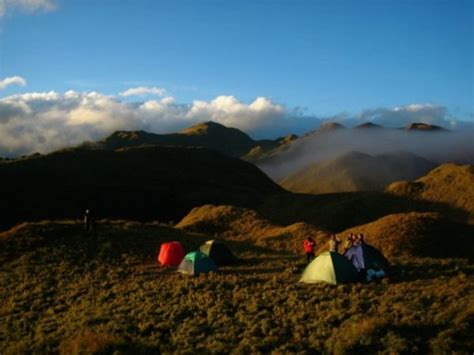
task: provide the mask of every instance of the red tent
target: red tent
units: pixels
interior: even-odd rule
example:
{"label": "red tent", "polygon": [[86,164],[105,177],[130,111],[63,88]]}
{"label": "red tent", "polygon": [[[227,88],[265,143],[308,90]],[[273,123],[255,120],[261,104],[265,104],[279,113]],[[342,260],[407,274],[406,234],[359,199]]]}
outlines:
{"label": "red tent", "polygon": [[160,250],[157,260],[161,266],[173,266],[175,267],[179,265],[185,255],[184,249],[180,243],[176,241],[168,242],[162,244]]}

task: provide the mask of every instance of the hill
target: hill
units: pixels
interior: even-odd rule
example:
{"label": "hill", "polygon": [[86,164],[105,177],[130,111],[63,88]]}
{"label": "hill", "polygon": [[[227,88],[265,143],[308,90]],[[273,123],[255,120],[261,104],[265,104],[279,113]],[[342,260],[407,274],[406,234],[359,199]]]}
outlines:
{"label": "hill", "polygon": [[[437,213],[431,212],[411,212],[387,215],[367,224],[353,226],[338,234],[342,241],[349,232],[364,234],[368,243],[378,247],[387,257],[466,257],[474,259],[474,246],[473,242],[474,226],[454,222]],[[300,222],[285,226],[276,225],[253,210],[249,209],[230,206],[221,206],[208,205],[195,208],[176,225],[176,227],[192,232],[215,236],[220,239],[250,242],[254,245],[264,246],[275,250],[301,253],[303,240],[308,236],[312,236],[315,240],[319,251],[328,250],[328,244],[329,232],[310,224]]]}
{"label": "hill", "polygon": [[232,204],[242,206],[253,206],[269,195],[284,191],[254,166],[241,160],[203,149],[153,146],[122,149],[117,151],[81,149],[69,149],[45,155],[0,162],[0,182],[3,187],[0,211],[2,217],[0,228],[4,228],[21,221],[57,218],[78,218],[86,208],[91,208],[98,217],[127,218],[142,220],[179,220],[193,207],[209,203]]}
{"label": "hill", "polygon": [[206,206],[196,207],[175,226],[190,231],[197,232],[209,235],[215,235],[219,238],[229,240],[235,240],[249,242],[255,245],[270,247],[275,250],[284,251],[288,251],[296,253],[300,252],[303,241],[308,235],[312,235],[319,244],[327,240],[328,235],[321,230],[312,225],[300,222],[285,226],[275,225],[251,209],[232,206],[226,206],[204,205]]}
{"label": "hill", "polygon": [[405,182],[407,181],[395,182],[386,188],[386,192],[396,196],[400,196],[414,200],[420,200],[441,203],[466,211],[468,215],[467,220],[474,223],[474,166],[470,165],[443,164],[435,169],[425,176],[413,182]]}
{"label": "hill", "polygon": [[351,228],[339,234],[340,238],[344,240],[348,233],[363,233],[367,242],[377,247],[388,257],[404,256],[409,257],[415,256],[422,257],[466,257],[474,259],[474,226],[457,223],[450,220],[437,213],[413,213],[392,214],[379,219],[373,222]]}
{"label": "hill", "polygon": [[214,122],[210,121],[201,123],[185,129],[179,133],[163,134],[150,133],[143,131],[118,131],[103,140],[91,146],[100,149],[114,150],[120,148],[146,145],[168,146],[189,147],[201,147],[218,151],[226,155],[234,157],[239,157],[244,155],[254,148],[259,147],[265,150],[273,148],[279,145],[278,140],[267,140],[255,141],[243,132],[235,128],[230,128]]}
{"label": "hill", "polygon": [[281,186],[293,192],[310,193],[322,193],[378,190],[382,189],[390,183],[399,180],[415,179],[425,174],[434,168],[436,164],[413,154],[405,152],[397,152],[373,156],[353,151],[344,154],[334,159],[310,165],[288,176],[280,181]]}

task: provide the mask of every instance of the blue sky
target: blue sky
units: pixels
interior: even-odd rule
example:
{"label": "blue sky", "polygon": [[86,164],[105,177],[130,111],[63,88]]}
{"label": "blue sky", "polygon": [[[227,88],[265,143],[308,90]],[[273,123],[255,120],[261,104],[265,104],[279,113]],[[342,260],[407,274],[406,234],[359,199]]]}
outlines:
{"label": "blue sky", "polygon": [[113,95],[132,86],[146,85],[164,87],[182,103],[197,99],[207,100],[220,95],[234,95],[245,102],[263,95],[289,107],[305,107],[311,114],[328,115],[346,111],[355,113],[366,108],[389,107],[418,103],[431,103],[446,106],[453,112],[463,116],[473,112],[473,23],[474,1],[388,1],[287,1],[273,0],[237,1],[57,0],[55,10],[30,14],[14,9],[2,18],[0,78],[18,75],[29,81],[26,87],[8,87],[1,95],[30,91],[94,90]]}
{"label": "blue sky", "polygon": [[211,120],[242,129],[253,136],[270,138],[292,132],[300,134],[319,125],[321,119],[372,120],[398,126],[417,121],[460,127],[455,120],[474,121],[474,0],[371,0],[349,1],[254,0],[242,1],[206,0],[0,0],[0,153],[11,154],[36,150],[44,151],[85,140],[99,139],[117,129],[143,129],[161,133],[174,131],[203,120]]}

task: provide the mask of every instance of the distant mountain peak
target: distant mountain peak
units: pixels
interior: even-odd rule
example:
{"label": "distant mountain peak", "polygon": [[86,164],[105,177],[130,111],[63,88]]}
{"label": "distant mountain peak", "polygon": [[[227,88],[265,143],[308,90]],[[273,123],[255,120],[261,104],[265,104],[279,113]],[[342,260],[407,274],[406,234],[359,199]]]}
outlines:
{"label": "distant mountain peak", "polygon": [[327,132],[334,131],[339,129],[343,129],[346,127],[336,122],[328,122],[323,124],[322,124],[317,131],[320,132]]}
{"label": "distant mountain peak", "polygon": [[[180,133],[182,134],[191,135],[195,135],[206,134],[210,132],[223,131],[233,130],[237,130],[238,129],[234,128],[227,127],[219,123],[217,123],[213,121],[205,121],[207,122],[202,122],[187,128],[183,129]],[[242,134],[246,134],[244,133],[242,132]]]}
{"label": "distant mountain peak", "polygon": [[383,127],[377,124],[370,122],[366,122],[364,123],[359,125],[354,128],[357,129],[370,129],[379,128],[383,128]]}
{"label": "distant mountain peak", "polygon": [[447,130],[441,126],[433,125],[419,122],[415,122],[410,124],[405,128],[405,130],[410,131],[440,131]]}

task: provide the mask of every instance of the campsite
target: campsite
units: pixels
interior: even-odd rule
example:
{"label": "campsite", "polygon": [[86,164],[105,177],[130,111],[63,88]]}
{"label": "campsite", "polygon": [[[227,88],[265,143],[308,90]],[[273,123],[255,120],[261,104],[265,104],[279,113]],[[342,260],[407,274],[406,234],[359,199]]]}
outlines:
{"label": "campsite", "polygon": [[373,351],[403,352],[466,351],[472,346],[473,292],[472,278],[474,267],[467,260],[452,258],[401,257],[389,258],[394,272],[379,282],[332,285],[328,283],[305,284],[299,282],[306,265],[302,254],[279,248],[275,249],[240,240],[239,235],[224,242],[240,261],[232,265],[220,266],[218,271],[191,276],[179,273],[175,267],[160,267],[157,261],[161,244],[172,240],[180,243],[186,251],[197,250],[209,240],[209,236],[162,224],[102,220],[97,224],[97,240],[84,239],[81,223],[74,221],[49,221],[22,224],[1,235],[2,316],[5,321],[0,333],[5,354],[57,352],[68,354],[91,353],[173,353],[200,352],[223,353],[232,348],[235,353],[309,353],[318,352],[347,353]]}
{"label": "campsite", "polygon": [[0,0],[0,355],[201,355],[231,355],[474,354],[474,0]]}

